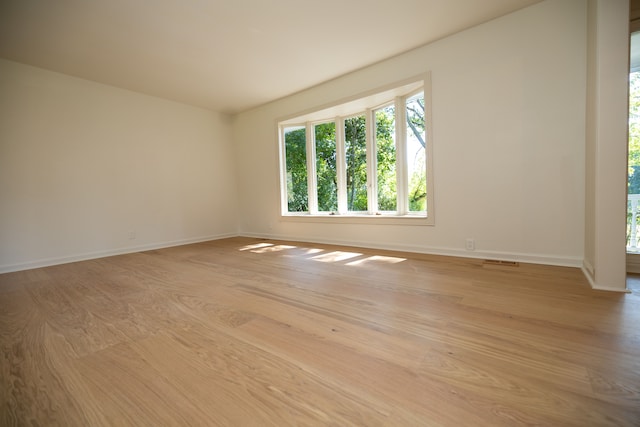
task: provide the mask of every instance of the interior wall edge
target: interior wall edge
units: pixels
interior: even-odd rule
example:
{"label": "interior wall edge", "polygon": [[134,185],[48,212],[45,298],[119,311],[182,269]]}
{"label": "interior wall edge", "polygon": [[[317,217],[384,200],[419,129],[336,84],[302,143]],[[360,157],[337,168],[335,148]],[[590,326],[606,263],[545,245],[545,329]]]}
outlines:
{"label": "interior wall edge", "polygon": [[627,289],[622,289],[619,287],[615,287],[603,285],[596,282],[595,275],[595,271],[592,265],[586,260],[584,260],[581,269],[591,288],[593,290],[612,292],[625,293],[630,293],[631,291]]}
{"label": "interior wall edge", "polygon": [[139,252],[166,248],[234,237],[239,235],[235,233],[220,234],[183,239],[173,241],[161,242],[115,249],[77,254],[59,257],[35,260],[23,263],[0,265],[0,274],[9,273],[76,262],[102,258]]}
{"label": "interior wall edge", "polygon": [[597,284],[596,286],[594,275],[594,270],[592,265],[589,261],[585,259],[582,264],[581,269],[584,275],[592,289],[596,289]]}

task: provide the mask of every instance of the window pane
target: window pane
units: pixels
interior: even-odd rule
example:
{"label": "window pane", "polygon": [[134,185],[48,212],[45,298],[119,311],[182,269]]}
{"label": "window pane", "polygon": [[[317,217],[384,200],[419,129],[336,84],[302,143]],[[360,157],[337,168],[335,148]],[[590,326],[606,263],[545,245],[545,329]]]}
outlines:
{"label": "window pane", "polygon": [[378,207],[380,211],[397,211],[396,171],[395,121],[395,108],[391,106],[375,111],[377,167]]}
{"label": "window pane", "polygon": [[366,155],[365,115],[345,119],[345,144],[346,166],[347,202],[347,207],[349,211],[367,211],[367,188]]}
{"label": "window pane", "polygon": [[407,160],[409,184],[408,192],[409,200],[409,211],[416,212],[426,212],[427,208],[426,203],[427,190],[426,175],[426,155],[424,94],[420,93],[406,100],[407,130]]}
{"label": "window pane", "polygon": [[306,157],[306,132],[304,127],[291,127],[284,129],[285,152],[286,156],[287,200],[289,212],[308,212],[307,172]]}
{"label": "window pane", "polygon": [[317,184],[318,210],[322,212],[333,212],[337,211],[337,182],[336,159],[336,126],[334,122],[315,125],[316,162]]}

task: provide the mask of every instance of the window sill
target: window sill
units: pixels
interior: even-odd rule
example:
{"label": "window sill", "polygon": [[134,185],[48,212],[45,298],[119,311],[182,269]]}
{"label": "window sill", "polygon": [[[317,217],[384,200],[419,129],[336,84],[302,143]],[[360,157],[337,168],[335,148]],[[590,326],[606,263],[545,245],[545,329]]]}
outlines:
{"label": "window sill", "polygon": [[364,214],[360,215],[356,214],[340,215],[321,214],[311,215],[306,213],[296,214],[294,213],[281,215],[281,221],[320,223],[349,224],[386,225],[400,225],[423,226],[434,225],[433,217],[414,215],[407,215],[403,216],[393,215],[374,215]]}

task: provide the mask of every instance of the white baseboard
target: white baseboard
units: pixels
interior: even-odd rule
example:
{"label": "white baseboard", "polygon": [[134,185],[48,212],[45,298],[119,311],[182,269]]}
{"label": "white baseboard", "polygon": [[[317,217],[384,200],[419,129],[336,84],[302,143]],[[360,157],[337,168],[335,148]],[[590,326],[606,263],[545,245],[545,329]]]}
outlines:
{"label": "white baseboard", "polygon": [[526,263],[582,268],[583,259],[576,257],[556,257],[537,254],[515,253],[492,251],[468,251],[461,249],[399,244],[383,244],[359,241],[334,239],[328,239],[313,237],[295,237],[280,235],[272,235],[256,233],[239,233],[243,236],[257,238],[328,244],[366,248],[370,249],[391,250],[407,252],[468,258],[511,261]]}
{"label": "white baseboard", "polygon": [[595,290],[611,292],[624,293],[631,293],[630,289],[625,289],[615,288],[603,286],[592,286],[592,289]]}
{"label": "white baseboard", "polygon": [[231,234],[224,234],[200,237],[148,244],[117,249],[91,252],[66,256],[43,259],[16,264],[0,265],[0,274],[56,265],[105,257],[145,251],[159,249],[220,239],[232,237],[236,237],[237,233]]}
{"label": "white baseboard", "polygon": [[589,262],[585,260],[582,265],[581,269],[583,273],[590,285],[593,290],[599,290],[603,291],[625,293],[631,292],[627,289],[614,288],[600,285],[596,282],[595,277],[595,271],[593,267]]}

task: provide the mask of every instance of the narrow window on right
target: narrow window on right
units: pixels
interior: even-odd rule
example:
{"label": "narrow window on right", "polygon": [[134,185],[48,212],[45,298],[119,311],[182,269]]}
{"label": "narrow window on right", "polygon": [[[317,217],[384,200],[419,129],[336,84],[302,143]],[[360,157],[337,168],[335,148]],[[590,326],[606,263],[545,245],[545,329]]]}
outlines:
{"label": "narrow window on right", "polygon": [[424,93],[421,92],[406,99],[406,120],[407,126],[406,135],[407,151],[408,193],[408,207],[410,212],[426,212],[427,208],[427,182],[426,159],[425,105],[424,97]]}

